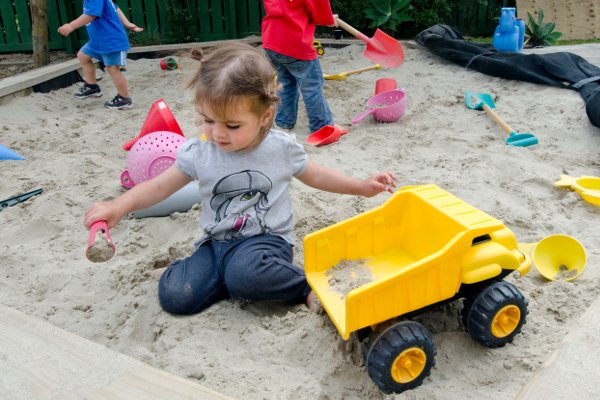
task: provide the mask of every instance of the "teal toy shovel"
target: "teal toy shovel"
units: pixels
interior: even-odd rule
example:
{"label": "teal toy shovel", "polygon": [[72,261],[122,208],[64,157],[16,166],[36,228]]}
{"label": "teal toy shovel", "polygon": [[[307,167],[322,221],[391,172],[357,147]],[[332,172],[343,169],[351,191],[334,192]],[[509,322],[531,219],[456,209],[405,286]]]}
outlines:
{"label": "teal toy shovel", "polygon": [[525,147],[537,144],[538,140],[536,136],[530,133],[519,133],[513,130],[493,109],[495,105],[490,95],[485,93],[465,92],[466,106],[471,109],[483,110],[509,135],[506,139],[505,143],[512,146]]}

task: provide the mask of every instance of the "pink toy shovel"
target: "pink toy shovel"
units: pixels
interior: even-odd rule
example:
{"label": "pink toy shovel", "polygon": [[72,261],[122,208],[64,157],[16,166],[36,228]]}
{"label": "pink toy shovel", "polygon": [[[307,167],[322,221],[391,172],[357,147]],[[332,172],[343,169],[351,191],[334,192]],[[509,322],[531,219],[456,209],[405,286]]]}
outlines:
{"label": "pink toy shovel", "polygon": [[[110,236],[106,220],[101,220],[93,223],[90,227],[88,245],[86,251],[86,257],[93,262],[105,262],[109,260],[114,256],[116,249]],[[100,240],[96,241],[96,236],[98,229],[106,236],[99,236]]]}

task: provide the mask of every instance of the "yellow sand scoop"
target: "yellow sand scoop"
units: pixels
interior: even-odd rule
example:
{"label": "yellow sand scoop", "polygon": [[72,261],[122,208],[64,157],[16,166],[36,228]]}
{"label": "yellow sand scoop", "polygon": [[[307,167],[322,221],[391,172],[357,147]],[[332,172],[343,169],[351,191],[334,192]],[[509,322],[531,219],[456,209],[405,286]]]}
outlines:
{"label": "yellow sand scoop", "polygon": [[382,67],[381,65],[377,64],[370,66],[337,74],[332,75],[324,74],[324,79],[329,80],[345,80],[348,75],[356,74],[372,70],[381,69]]}

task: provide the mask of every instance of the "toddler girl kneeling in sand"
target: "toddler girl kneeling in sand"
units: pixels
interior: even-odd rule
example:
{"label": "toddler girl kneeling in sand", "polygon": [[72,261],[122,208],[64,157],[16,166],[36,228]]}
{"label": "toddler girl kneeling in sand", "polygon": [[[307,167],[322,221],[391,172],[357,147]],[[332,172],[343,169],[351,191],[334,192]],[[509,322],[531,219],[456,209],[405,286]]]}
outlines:
{"label": "toddler girl kneeling in sand", "polygon": [[289,303],[310,302],[314,298],[302,269],[292,264],[294,222],[289,187],[293,177],[312,187],[330,192],[371,197],[383,191],[393,191],[395,176],[389,172],[380,172],[365,180],[352,178],[309,160],[303,149],[290,134],[271,129],[278,99],[276,93],[275,72],[264,53],[246,44],[232,43],[215,50],[204,59],[189,86],[194,92],[197,109],[203,120],[202,127],[208,141],[192,139],[180,147],[175,164],[157,177],[139,184],[115,200],[95,203],[86,211],[84,223],[87,228],[96,220],[106,220],[109,228],[114,227],[127,213],[151,206],[166,198],[193,180],[199,181],[202,208],[200,223],[205,235],[191,256],[174,262],[163,274],[159,283],[159,298],[162,308],[171,313],[186,314],[196,313],[222,299],[231,298],[249,300],[281,300]]}

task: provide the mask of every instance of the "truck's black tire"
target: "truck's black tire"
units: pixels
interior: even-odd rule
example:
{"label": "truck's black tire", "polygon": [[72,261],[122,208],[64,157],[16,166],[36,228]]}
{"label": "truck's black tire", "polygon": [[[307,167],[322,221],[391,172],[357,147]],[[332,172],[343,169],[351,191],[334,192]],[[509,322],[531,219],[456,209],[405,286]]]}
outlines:
{"label": "truck's black tire", "polygon": [[483,289],[477,296],[465,299],[462,313],[464,325],[473,339],[487,347],[494,348],[503,346],[511,341],[520,331],[526,320],[528,301],[512,283],[501,281],[492,284]]}
{"label": "truck's black tire", "polygon": [[419,386],[430,373],[431,369],[435,364],[436,349],[429,333],[420,323],[412,321],[403,321],[391,326],[372,339],[371,345],[366,355],[366,364],[369,375],[376,385],[385,393],[399,393]]}

